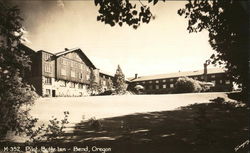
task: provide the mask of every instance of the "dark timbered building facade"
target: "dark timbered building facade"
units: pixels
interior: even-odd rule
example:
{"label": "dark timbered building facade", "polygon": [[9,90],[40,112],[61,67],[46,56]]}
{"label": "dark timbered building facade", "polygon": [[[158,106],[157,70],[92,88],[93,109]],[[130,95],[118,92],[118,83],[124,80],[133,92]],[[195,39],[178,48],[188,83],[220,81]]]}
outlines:
{"label": "dark timbered building facade", "polygon": [[[25,77],[28,82],[35,87],[37,93],[42,96],[81,96],[88,95],[88,87],[90,83],[90,75],[94,74],[97,84],[99,81],[99,71],[89,59],[83,52],[79,47],[74,49],[65,49],[65,51],[59,52],[54,54],[46,51],[41,50],[36,52],[28,52],[32,62],[31,66],[31,70],[27,73]],[[94,73],[91,73],[92,70]]]}
{"label": "dark timbered building facade", "polygon": [[175,86],[176,81],[181,77],[187,77],[191,78],[195,80],[201,81],[213,84],[213,85],[210,89],[210,91],[216,91],[214,92],[225,91],[230,91],[232,90],[233,84],[230,80],[228,76],[225,72],[225,71],[219,68],[208,69],[207,70],[205,66],[204,70],[193,71],[183,72],[172,73],[155,75],[147,76],[141,76],[141,77],[136,74],[134,78],[129,79],[131,83],[130,84],[129,88],[132,89],[137,85],[144,87],[144,93],[149,94],[160,94],[173,93]]}

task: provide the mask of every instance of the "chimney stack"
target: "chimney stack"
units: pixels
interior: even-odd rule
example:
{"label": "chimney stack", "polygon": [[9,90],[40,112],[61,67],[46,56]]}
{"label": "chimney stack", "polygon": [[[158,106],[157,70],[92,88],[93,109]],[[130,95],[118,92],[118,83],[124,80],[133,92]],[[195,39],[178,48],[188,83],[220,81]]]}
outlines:
{"label": "chimney stack", "polygon": [[136,80],[138,78],[138,74],[136,72],[135,77]]}
{"label": "chimney stack", "polygon": [[203,73],[204,77],[204,81],[207,82],[207,67],[210,63],[210,60],[206,60],[204,64],[204,75]]}

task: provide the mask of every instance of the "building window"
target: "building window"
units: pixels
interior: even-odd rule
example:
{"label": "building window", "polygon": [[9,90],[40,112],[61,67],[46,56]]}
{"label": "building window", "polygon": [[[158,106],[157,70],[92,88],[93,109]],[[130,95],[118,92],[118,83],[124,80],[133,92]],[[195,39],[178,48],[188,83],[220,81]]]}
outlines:
{"label": "building window", "polygon": [[159,80],[156,80],[155,83],[159,83]]}
{"label": "building window", "polygon": [[166,82],[166,80],[162,80],[162,82]]}
{"label": "building window", "polygon": [[45,84],[50,85],[52,84],[52,79],[48,77],[45,77]]}
{"label": "building window", "polygon": [[75,83],[73,82],[70,83],[70,88],[75,88]]}
{"label": "building window", "polygon": [[216,85],[216,81],[214,80],[212,81],[211,82],[215,85]]}
{"label": "building window", "polygon": [[53,71],[50,69],[52,69],[50,64],[45,64],[45,72],[49,73]]}
{"label": "building window", "polygon": [[79,76],[80,77],[78,78],[83,79],[83,75],[80,71]]}
{"label": "building window", "polygon": [[203,76],[200,77],[203,81],[204,77]]}
{"label": "building window", "polygon": [[143,81],[142,84],[145,84],[145,81]]}
{"label": "building window", "polygon": [[71,61],[71,67],[74,67],[74,63],[75,62]]}
{"label": "building window", "polygon": [[164,90],[166,88],[166,84],[164,84],[163,86]]}
{"label": "building window", "polygon": [[215,75],[211,75],[211,78],[215,78]]}
{"label": "building window", "polygon": [[230,84],[231,83],[230,80],[226,80],[225,83],[226,84]]}
{"label": "building window", "polygon": [[89,81],[90,77],[87,73],[86,78],[87,81],[88,79]]}
{"label": "building window", "polygon": [[199,77],[194,77],[195,80],[199,79],[197,78]]}
{"label": "building window", "polygon": [[71,71],[71,77],[75,77],[75,71]]}
{"label": "building window", "polygon": [[223,82],[223,80],[219,80],[220,84],[224,83]]}
{"label": "building window", "polygon": [[159,89],[159,85],[154,86],[157,88],[155,89]]}
{"label": "building window", "polygon": [[174,84],[170,84],[170,88],[174,88]]}
{"label": "building window", "polygon": [[63,67],[61,70],[61,75],[67,76],[66,75],[66,71]]}
{"label": "building window", "polygon": [[149,89],[153,89],[153,86],[151,85],[150,84]]}
{"label": "building window", "polygon": [[46,89],[46,95],[48,96],[52,95],[50,93],[50,89]]}
{"label": "building window", "polygon": [[171,83],[173,80],[174,79],[170,79]]}
{"label": "building window", "polygon": [[50,59],[50,55],[46,53],[44,55],[44,60],[46,61]]}
{"label": "building window", "polygon": [[103,84],[105,87],[106,85],[106,81],[104,79]]}
{"label": "building window", "polygon": [[152,83],[152,81],[149,81],[149,83]]}

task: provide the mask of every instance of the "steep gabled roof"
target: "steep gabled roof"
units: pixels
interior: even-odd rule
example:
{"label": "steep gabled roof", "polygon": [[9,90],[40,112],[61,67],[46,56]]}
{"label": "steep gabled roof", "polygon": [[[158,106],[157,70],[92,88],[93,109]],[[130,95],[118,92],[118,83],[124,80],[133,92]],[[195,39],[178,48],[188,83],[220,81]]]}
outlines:
{"label": "steep gabled roof", "polygon": [[[191,76],[202,75],[204,74],[204,70],[199,70],[195,71],[190,71],[182,72],[172,73],[162,74],[146,76],[142,76],[137,78],[138,79],[132,78],[128,78],[129,80],[133,82],[140,81],[153,80],[169,78],[175,78],[185,76]],[[226,72],[223,69],[219,68],[212,68],[214,69],[209,69],[207,70],[207,74],[211,74],[222,73]]]}
{"label": "steep gabled roof", "polygon": [[65,51],[63,51],[53,54],[57,57],[60,57],[61,56],[69,53],[76,52],[80,53],[83,57],[90,65],[92,67],[95,69],[97,68],[94,66],[94,65],[86,55],[80,48],[74,48],[70,49],[66,49]]}

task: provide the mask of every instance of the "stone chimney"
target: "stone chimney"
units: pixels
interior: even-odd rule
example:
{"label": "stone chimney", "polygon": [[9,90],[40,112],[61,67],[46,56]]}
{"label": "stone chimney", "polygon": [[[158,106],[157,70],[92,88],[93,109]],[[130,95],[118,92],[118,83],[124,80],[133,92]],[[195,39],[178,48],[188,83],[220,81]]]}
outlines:
{"label": "stone chimney", "polygon": [[206,60],[204,64],[204,75],[203,73],[204,77],[204,81],[207,82],[207,67],[210,63],[210,60]]}
{"label": "stone chimney", "polygon": [[136,72],[135,77],[136,80],[138,78],[138,74]]}

